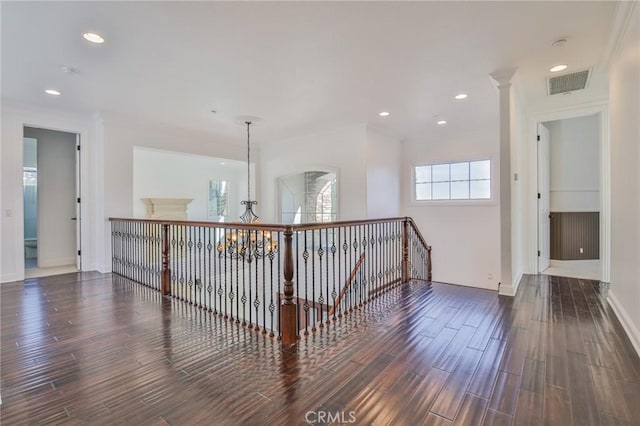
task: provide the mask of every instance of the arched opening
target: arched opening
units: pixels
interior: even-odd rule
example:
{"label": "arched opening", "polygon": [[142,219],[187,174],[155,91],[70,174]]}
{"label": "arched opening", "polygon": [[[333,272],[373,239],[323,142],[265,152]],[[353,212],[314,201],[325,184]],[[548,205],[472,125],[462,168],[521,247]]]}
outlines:
{"label": "arched opening", "polygon": [[337,220],[338,205],[337,188],[337,173],[324,171],[306,171],[278,178],[278,183],[280,198],[280,217],[281,223],[286,224],[329,222]]}

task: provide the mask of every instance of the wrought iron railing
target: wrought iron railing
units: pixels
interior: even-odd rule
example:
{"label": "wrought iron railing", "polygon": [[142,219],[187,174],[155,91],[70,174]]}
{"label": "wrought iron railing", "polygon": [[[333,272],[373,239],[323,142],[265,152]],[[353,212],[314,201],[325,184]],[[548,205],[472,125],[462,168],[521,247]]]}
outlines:
{"label": "wrought iron railing", "polygon": [[197,306],[262,333],[282,339],[285,344],[294,344],[301,335],[308,335],[361,308],[378,295],[410,279],[431,281],[431,250],[410,217],[404,218],[294,225],[279,225],[175,221],[111,218],[113,273],[158,290],[164,294]]}

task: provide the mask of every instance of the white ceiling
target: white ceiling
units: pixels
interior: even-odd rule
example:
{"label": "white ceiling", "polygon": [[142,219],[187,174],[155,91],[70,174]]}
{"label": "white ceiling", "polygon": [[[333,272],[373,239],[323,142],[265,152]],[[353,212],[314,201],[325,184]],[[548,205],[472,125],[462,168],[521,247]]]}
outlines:
{"label": "white ceiling", "polygon": [[[545,78],[551,66],[562,62],[570,66],[566,72],[595,67],[589,88],[558,101],[567,103],[606,97],[606,73],[600,68],[613,23],[616,2],[282,2],[2,2],[2,98],[12,101],[81,112],[116,113],[205,132],[229,140],[244,141],[244,130],[233,122],[237,115],[253,115],[264,119],[251,141],[273,141],[352,123],[367,123],[394,137],[417,141],[456,131],[470,132],[497,125],[497,92],[488,74],[501,68],[517,66],[519,82],[529,105],[546,103]],[[106,37],[104,45],[91,45],[80,36],[90,29]],[[62,73],[60,66],[76,66],[81,72],[77,76]],[[552,40],[566,36],[569,42],[562,48],[551,47]],[[63,96],[51,97],[42,91],[52,86],[60,90]],[[459,91],[470,94],[465,102],[452,99]],[[448,120],[447,128],[437,128],[435,116]],[[392,113],[387,118],[377,116],[383,109]]]}

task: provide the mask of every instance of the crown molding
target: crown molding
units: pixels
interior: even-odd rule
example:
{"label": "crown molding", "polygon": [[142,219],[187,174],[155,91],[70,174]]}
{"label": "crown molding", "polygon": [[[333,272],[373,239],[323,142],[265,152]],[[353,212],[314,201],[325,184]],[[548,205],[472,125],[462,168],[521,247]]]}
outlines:
{"label": "crown molding", "polygon": [[492,79],[497,83],[498,88],[506,87],[510,87],[512,78],[516,72],[517,68],[514,67],[510,68],[504,68],[493,72],[489,74]]}
{"label": "crown molding", "polygon": [[602,68],[607,69],[610,67],[612,61],[620,51],[623,42],[630,24],[634,11],[638,6],[638,1],[635,0],[631,1],[621,1],[617,3],[612,29],[610,33],[609,39],[602,58],[601,64]]}

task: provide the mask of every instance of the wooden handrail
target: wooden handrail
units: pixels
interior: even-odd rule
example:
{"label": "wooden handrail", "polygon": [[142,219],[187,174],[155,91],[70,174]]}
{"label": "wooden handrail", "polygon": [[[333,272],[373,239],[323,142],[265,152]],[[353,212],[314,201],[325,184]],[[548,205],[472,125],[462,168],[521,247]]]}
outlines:
{"label": "wooden handrail", "polygon": [[[377,261],[371,267],[378,268],[385,273],[393,274],[388,282],[370,290],[364,298],[372,298],[371,290],[375,294],[386,290],[396,283],[406,283],[412,279],[431,280],[431,249],[411,217],[395,217],[389,218],[286,225],[276,224],[175,220],[120,218],[110,218],[112,225],[112,241],[116,250],[113,263],[120,268],[115,273],[140,282],[145,285],[151,285],[166,295],[177,297],[172,286],[173,272],[171,267],[181,268],[183,244],[190,256],[211,256],[213,247],[220,256],[219,243],[210,238],[220,238],[218,230],[225,234],[229,232],[256,234],[257,239],[261,233],[277,233],[278,258],[268,261],[273,269],[274,260],[282,287],[278,300],[278,329],[272,322],[271,329],[279,331],[279,337],[284,345],[295,345],[299,338],[298,306],[297,283],[294,279],[297,265],[294,261],[300,254],[298,233],[309,232],[313,243],[308,247],[305,235],[303,248],[307,254],[309,247],[315,252],[313,240],[316,233],[325,234],[327,247],[322,248],[328,257],[329,236],[338,235],[338,243],[342,244],[339,236],[344,232],[345,239],[349,227],[358,228],[352,242],[342,241],[354,249],[360,245],[362,239],[361,253],[347,279],[345,279],[346,270],[334,277],[335,284],[344,279],[344,284],[332,305],[329,298],[328,281],[329,277],[327,271],[327,305],[320,304],[322,311],[327,314],[327,321],[336,314],[338,308],[348,301],[346,295],[356,278],[358,271],[365,263],[366,252],[370,241],[372,248],[376,241],[376,232],[378,242],[386,247],[391,256],[387,259],[381,259],[379,266]],[[206,247],[199,240],[192,240],[191,230],[188,235],[181,228],[208,228],[206,233],[209,243]],[[149,247],[153,247],[152,260],[155,264],[159,263],[160,270],[151,270],[144,262],[150,262],[147,255]],[[224,257],[218,257],[218,263],[231,259],[233,254],[239,256],[238,252],[229,251]],[[193,288],[193,296],[197,288],[201,290],[202,278],[196,277]],[[322,313],[316,313],[314,321],[322,321],[323,317]],[[226,308],[220,297],[219,308],[226,314]],[[205,278],[209,277],[212,269],[204,267]],[[181,233],[177,240],[172,234],[176,229]],[[275,311],[272,300],[269,308],[273,317]],[[179,260],[172,251],[180,249]],[[265,311],[266,299],[259,302]],[[335,263],[335,254],[339,249],[334,244],[333,249]],[[395,269],[399,260],[401,260],[401,270]],[[224,296],[226,301],[227,293],[225,280]],[[312,267],[316,254],[312,254]],[[338,265],[340,265],[340,256],[338,252]],[[208,306],[202,305],[210,309],[211,299]],[[418,258],[414,251],[418,249]],[[236,305],[236,317],[239,311]],[[224,274],[227,271],[225,262]],[[257,274],[254,283],[258,282]],[[375,259],[369,255],[370,261]],[[256,306],[256,322],[258,317]],[[217,232],[207,232],[213,229]],[[318,256],[324,255],[318,251]],[[314,294],[312,300],[316,303]]]}
{"label": "wooden handrail", "polygon": [[410,223],[414,231],[418,237],[420,241],[425,248],[425,249],[430,250],[431,246],[427,244],[419,229],[411,217],[407,217],[408,222]]}
{"label": "wooden handrail", "polygon": [[415,234],[418,238],[420,242],[427,252],[427,281],[432,282],[432,247],[426,243],[426,242],[419,229],[411,217],[407,217],[406,219],[408,223],[410,223],[413,230]]}
{"label": "wooden handrail", "polygon": [[123,218],[111,217],[109,221],[135,222],[160,224],[164,225],[181,226],[194,226],[218,228],[231,229],[263,230],[268,231],[285,231],[292,226],[287,225],[275,224],[252,223],[234,222],[197,221],[172,220],[158,219],[134,218]]}
{"label": "wooden handrail", "polygon": [[295,232],[310,230],[330,228],[337,228],[360,225],[383,223],[404,221],[412,218],[404,217],[399,217],[346,221],[324,222],[286,225],[282,224],[255,223],[233,222],[199,221],[172,220],[158,219],[134,218],[128,218],[110,217],[108,221],[139,222],[186,226],[197,226],[208,227],[257,230],[278,231],[285,231],[289,230]]}
{"label": "wooden handrail", "polygon": [[328,312],[329,317],[334,316],[335,311],[344,297],[353,280],[365,257],[365,252],[362,252],[361,256],[360,256],[346,281],[338,297],[335,301],[332,308]]}

